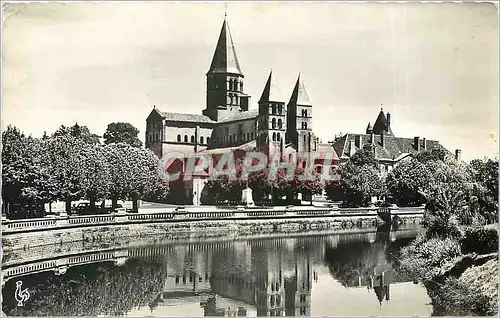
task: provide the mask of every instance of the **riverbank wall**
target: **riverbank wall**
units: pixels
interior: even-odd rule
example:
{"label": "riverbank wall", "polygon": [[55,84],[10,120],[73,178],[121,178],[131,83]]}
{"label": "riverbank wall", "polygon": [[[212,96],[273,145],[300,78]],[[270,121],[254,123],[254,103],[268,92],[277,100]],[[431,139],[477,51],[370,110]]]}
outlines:
{"label": "riverbank wall", "polygon": [[153,236],[172,237],[202,237],[202,238],[272,233],[298,233],[302,231],[324,231],[322,230],[374,227],[384,222],[388,215],[397,216],[400,223],[420,223],[423,216],[423,208],[392,208],[328,209],[312,208],[314,209],[292,211],[285,209],[265,209],[202,211],[195,211],[179,213],[173,212],[164,212],[129,214],[125,213],[105,215],[61,217],[21,220],[2,220],[2,244],[4,253],[17,250],[26,250],[34,247],[48,245],[60,245],[75,242],[112,244],[116,242],[126,242],[134,239]]}

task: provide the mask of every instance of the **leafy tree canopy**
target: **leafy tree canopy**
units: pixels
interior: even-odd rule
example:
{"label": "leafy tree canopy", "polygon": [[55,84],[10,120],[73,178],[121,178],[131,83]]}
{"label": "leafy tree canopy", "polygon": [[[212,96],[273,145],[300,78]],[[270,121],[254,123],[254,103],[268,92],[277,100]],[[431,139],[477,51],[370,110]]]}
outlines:
{"label": "leafy tree canopy", "polygon": [[76,123],[74,125],[69,127],[62,125],[54,132],[52,136],[56,137],[64,135],[68,135],[73,137],[79,139],[88,144],[100,144],[99,136],[95,134],[90,132],[89,128],[86,126],[81,126]]}
{"label": "leafy tree canopy", "polygon": [[142,142],[138,138],[139,130],[129,123],[119,122],[115,122],[109,124],[106,131],[103,136],[105,144],[120,143],[124,143],[129,145],[133,147],[140,148],[142,147]]}

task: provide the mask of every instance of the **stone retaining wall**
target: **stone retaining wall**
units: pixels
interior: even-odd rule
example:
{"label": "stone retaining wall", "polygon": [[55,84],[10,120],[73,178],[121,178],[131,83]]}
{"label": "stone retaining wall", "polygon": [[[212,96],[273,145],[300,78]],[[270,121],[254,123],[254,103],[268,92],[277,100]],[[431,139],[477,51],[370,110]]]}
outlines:
{"label": "stone retaining wall", "polygon": [[[81,242],[85,244],[127,244],[138,238],[153,237],[151,236],[191,239],[191,238],[226,237],[234,237],[241,235],[275,233],[294,233],[304,231],[316,231],[360,227],[373,227],[382,222],[376,214],[367,216],[347,216],[303,218],[273,219],[227,220],[180,221],[163,223],[141,223],[102,225],[68,228],[40,230],[31,232],[15,233],[3,233],[2,238],[3,249],[5,253],[5,258],[8,258],[9,251],[24,250],[39,246],[52,245],[63,245],[74,242]],[[401,221],[412,223],[420,222],[422,215],[415,212],[415,214],[400,215]]]}

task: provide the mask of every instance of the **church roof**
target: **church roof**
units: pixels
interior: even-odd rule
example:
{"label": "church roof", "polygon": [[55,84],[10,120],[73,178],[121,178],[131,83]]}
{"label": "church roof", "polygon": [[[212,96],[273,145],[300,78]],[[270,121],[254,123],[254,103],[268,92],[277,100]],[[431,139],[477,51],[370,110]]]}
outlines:
{"label": "church roof", "polygon": [[272,75],[272,71],[271,71],[259,101],[259,103],[272,102],[284,102],[285,99],[284,99],[274,78]]}
{"label": "church roof", "polygon": [[234,74],[243,75],[239,63],[234,46],[233,42],[232,37],[227,19],[224,20],[212,61],[208,74],[215,73],[230,73]]}
{"label": "church roof", "polygon": [[250,110],[237,112],[228,116],[228,117],[223,118],[219,123],[231,122],[236,121],[251,119],[256,118],[258,115],[258,109],[252,109]]}
{"label": "church roof", "polygon": [[[414,143],[414,138],[404,138],[385,135],[384,146],[383,148],[381,144],[381,136],[374,134],[375,158],[381,160],[379,159],[395,160],[402,157],[405,154],[411,154],[413,155],[418,153]],[[350,151],[350,142],[354,141],[355,152],[362,149],[363,145],[370,144],[371,134],[347,134],[334,141],[333,147],[340,158],[348,158]],[[433,140],[426,140],[426,150],[439,149],[444,149],[448,154],[452,154],[437,141]],[[361,136],[361,147],[356,146],[356,136]],[[420,145],[420,150],[423,151],[423,140],[421,137],[419,141]]]}
{"label": "church roof", "polygon": [[216,154],[227,153],[232,152],[236,150],[251,151],[255,150],[257,146],[256,140],[252,140],[248,142],[237,146],[231,146],[218,148],[206,149],[199,152],[201,153],[212,154]]}
{"label": "church roof", "polygon": [[300,74],[299,75],[290,99],[290,104],[292,104],[308,106],[312,105],[312,103],[309,97],[302,80],[301,81]]}
{"label": "church roof", "polygon": [[374,134],[378,134],[379,135],[383,133],[388,134],[393,134],[391,128],[387,126],[388,124],[387,119],[383,111],[383,109],[381,109],[379,114],[373,126],[372,130]]}
{"label": "church roof", "polygon": [[195,114],[180,113],[166,112],[162,112],[158,111],[161,115],[161,116],[167,120],[174,121],[186,122],[205,123],[216,123],[208,117],[203,115]]}

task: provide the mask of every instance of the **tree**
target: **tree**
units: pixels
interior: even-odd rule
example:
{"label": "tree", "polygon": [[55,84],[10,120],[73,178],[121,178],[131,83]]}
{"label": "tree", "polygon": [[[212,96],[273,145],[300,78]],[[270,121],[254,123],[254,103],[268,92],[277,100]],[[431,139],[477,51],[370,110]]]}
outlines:
{"label": "tree", "polygon": [[138,138],[139,130],[129,123],[119,122],[115,122],[109,124],[106,131],[104,135],[103,134],[105,144],[120,143],[124,143],[129,145],[133,147],[140,148],[142,147],[142,142]]}
{"label": "tree", "polygon": [[304,195],[310,198],[311,203],[312,205],[312,196],[317,194],[321,194],[324,190],[325,186],[324,180],[322,180],[322,175],[314,171],[310,177],[304,180],[300,180],[300,176],[305,173],[299,169],[297,174],[298,182],[297,189]]}
{"label": "tree", "polygon": [[358,150],[354,155],[349,158],[349,162],[354,165],[357,166],[361,166],[368,165],[374,168],[378,168],[378,163],[375,157],[373,152],[365,149],[361,149],[363,150]]}
{"label": "tree", "polygon": [[426,209],[424,223],[427,228],[427,235],[432,236],[457,236],[457,225],[460,223],[468,223],[476,215],[470,215],[471,211],[468,207],[469,203],[471,184],[470,178],[466,172],[465,167],[459,163],[453,162],[434,161],[428,163],[429,168],[432,172],[432,177],[429,183],[429,187],[423,190],[423,194],[426,199]]}
{"label": "tree", "polygon": [[108,163],[106,159],[106,153],[101,145],[88,145],[86,148],[84,153],[82,153],[81,162],[82,165],[78,171],[80,172],[79,179],[83,196],[89,199],[91,208],[94,208],[96,200],[105,198],[108,192],[110,181],[110,171]]}
{"label": "tree", "polygon": [[61,125],[53,134],[54,137],[63,136],[70,136],[80,140],[87,144],[100,144],[99,136],[95,134],[90,132],[89,128],[86,126],[81,126],[75,123],[75,125],[68,127]]}
{"label": "tree", "polygon": [[371,197],[376,196],[383,196],[386,191],[384,182],[377,169],[378,165],[376,160],[372,152],[363,149],[358,151],[346,162],[342,164],[338,169],[340,176],[340,180],[327,182],[325,186],[327,194],[331,199],[336,200],[343,199],[344,205],[354,207],[367,206],[370,202]]}
{"label": "tree", "polygon": [[168,186],[165,180],[162,180],[162,175],[160,163],[158,159],[150,150],[136,148],[129,145],[121,144],[115,145],[107,145],[105,148],[106,156],[109,164],[111,185],[110,190],[110,195],[115,204],[117,199],[128,199],[132,200],[134,213],[138,211],[138,200],[143,198],[164,200],[168,192]]}
{"label": "tree", "polygon": [[387,175],[386,182],[388,192],[394,202],[395,203],[400,206],[419,206],[426,203],[426,199],[423,193],[425,189],[429,186],[429,183],[432,178],[432,172],[426,164],[416,159],[411,158],[411,159],[398,163],[391,172]]}
{"label": "tree", "polygon": [[55,134],[48,139],[44,141],[44,153],[42,159],[44,163],[48,168],[50,174],[55,180],[57,184],[57,198],[66,202],[66,212],[71,213],[71,202],[80,199],[86,195],[84,187],[82,177],[85,173],[84,168],[88,163],[86,163],[86,158],[91,150],[90,145],[86,143],[82,140],[70,134],[65,133],[63,134]]}
{"label": "tree", "polygon": [[9,218],[22,218],[43,216],[43,204],[50,201],[54,198],[56,186],[54,180],[41,160],[41,155],[43,152],[42,146],[40,141],[30,136],[26,136],[15,127],[9,126],[2,134],[2,197],[4,201],[5,212]]}
{"label": "tree", "polygon": [[471,200],[474,200],[474,204],[471,204],[471,208],[476,209],[479,213],[481,215],[490,222],[494,222],[497,218],[498,204],[498,160],[488,159],[482,160],[476,159],[471,161],[467,168],[467,171],[474,183],[474,187],[472,189]]}
{"label": "tree", "polygon": [[360,167],[347,163],[341,170],[341,178],[342,180],[341,184],[344,196],[344,205],[353,207],[368,206],[372,196],[383,196],[385,192],[384,182],[378,172],[378,170],[369,165],[364,165]]}
{"label": "tree", "polygon": [[422,163],[425,163],[429,161],[436,161],[440,160],[441,161],[445,161],[446,157],[447,154],[445,150],[441,148],[434,148],[429,151],[427,151],[419,152],[415,157],[416,160]]}

